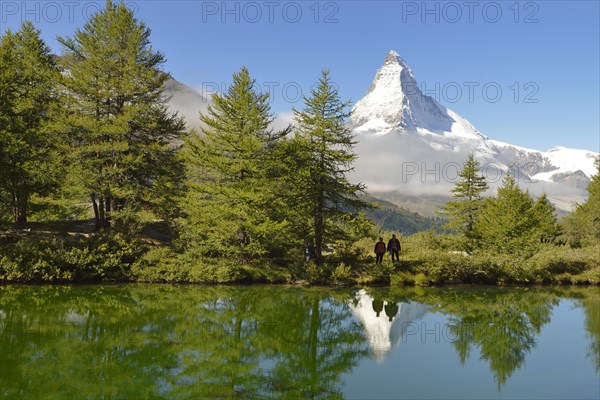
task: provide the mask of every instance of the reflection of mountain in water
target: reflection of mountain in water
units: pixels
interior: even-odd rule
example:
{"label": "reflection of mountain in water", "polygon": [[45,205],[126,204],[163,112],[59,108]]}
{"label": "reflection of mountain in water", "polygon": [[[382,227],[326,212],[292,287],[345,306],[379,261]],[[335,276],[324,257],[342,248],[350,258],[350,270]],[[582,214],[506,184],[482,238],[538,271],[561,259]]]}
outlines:
{"label": "reflection of mountain in water", "polygon": [[362,324],[367,338],[377,361],[382,362],[393,347],[399,345],[407,329],[409,323],[422,318],[427,311],[429,307],[423,304],[414,302],[406,303],[390,303],[375,299],[362,288],[357,294],[354,300],[350,302],[349,306],[356,317]]}

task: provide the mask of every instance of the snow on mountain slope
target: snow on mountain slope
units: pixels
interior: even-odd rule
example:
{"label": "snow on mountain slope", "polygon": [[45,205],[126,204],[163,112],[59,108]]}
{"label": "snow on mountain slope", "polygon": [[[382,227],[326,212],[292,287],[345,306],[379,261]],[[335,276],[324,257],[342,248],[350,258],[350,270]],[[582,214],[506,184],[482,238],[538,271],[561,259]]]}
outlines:
{"label": "snow on mountain slope", "polygon": [[580,170],[589,177],[594,176],[596,169],[594,162],[598,154],[586,150],[572,149],[558,146],[542,153],[543,156],[550,160],[550,162],[558,168],[558,172],[572,172]]}
{"label": "snow on mountain slope", "polygon": [[[383,66],[378,70],[375,78],[365,97],[356,103],[349,125],[358,131],[370,131],[376,129],[379,133],[397,128],[410,130],[421,129],[440,134],[447,132],[466,137],[483,137],[480,133],[467,121],[438,103],[430,97],[423,94],[419,88],[413,72],[403,59],[394,51],[390,51],[385,58]],[[374,125],[372,121],[377,121]]]}
{"label": "snow on mountain slope", "polygon": [[[556,147],[544,152],[525,148],[493,140],[491,142],[495,145],[504,156],[524,166],[530,163],[529,174],[533,180],[539,180],[551,182],[565,182],[565,178],[571,178],[571,184],[585,189],[589,180],[596,172],[595,160],[598,154],[585,150],[573,149],[562,147]],[[572,181],[576,178],[577,182]]]}
{"label": "snow on mountain slope", "polygon": [[558,147],[545,152],[520,147],[488,139],[467,120],[420,91],[415,76],[406,62],[394,51],[390,51],[385,58],[365,96],[355,104],[348,126],[354,131],[358,142],[356,149],[359,156],[354,177],[367,185],[367,190],[385,198],[397,197],[398,193],[429,196],[448,195],[456,180],[458,171],[469,153],[473,153],[482,166],[482,171],[490,183],[492,190],[501,183],[503,175],[509,171],[516,177],[520,185],[536,196],[546,192],[559,208],[569,210],[574,202],[584,200],[587,183],[595,171],[594,162],[597,153]]}

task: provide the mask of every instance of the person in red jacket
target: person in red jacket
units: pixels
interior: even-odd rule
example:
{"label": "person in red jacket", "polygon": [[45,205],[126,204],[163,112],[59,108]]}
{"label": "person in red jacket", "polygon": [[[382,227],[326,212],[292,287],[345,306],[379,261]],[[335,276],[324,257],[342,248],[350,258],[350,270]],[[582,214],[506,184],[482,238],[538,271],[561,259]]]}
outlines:
{"label": "person in red jacket", "polygon": [[386,247],[385,242],[384,242],[382,237],[380,237],[378,242],[375,245],[374,251],[376,255],[376,264],[381,264],[383,259],[383,257],[386,252]]}
{"label": "person in red jacket", "polygon": [[398,262],[399,260],[399,253],[401,249],[400,243],[395,234],[393,234],[391,239],[389,241],[387,246],[387,250],[390,251],[392,259],[392,263],[394,261],[394,257]]}

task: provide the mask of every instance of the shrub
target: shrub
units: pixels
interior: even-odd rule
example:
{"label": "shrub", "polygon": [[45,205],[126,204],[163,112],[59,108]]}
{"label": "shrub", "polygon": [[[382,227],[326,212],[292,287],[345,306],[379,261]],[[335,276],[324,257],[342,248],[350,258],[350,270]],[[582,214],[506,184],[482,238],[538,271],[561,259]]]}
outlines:
{"label": "shrub", "polygon": [[418,286],[428,286],[430,283],[428,278],[425,274],[421,273],[419,273],[415,276],[414,281],[415,285]]}
{"label": "shrub", "polygon": [[127,239],[119,235],[104,234],[83,240],[79,239],[26,237],[2,247],[0,257],[3,260],[0,273],[0,279],[5,281],[22,282],[89,281],[122,281],[130,279],[129,270],[132,263],[143,254],[143,247],[136,242]]}
{"label": "shrub", "polygon": [[397,287],[402,286],[410,286],[415,285],[415,276],[408,272],[401,272],[403,271],[392,274],[390,280],[390,285],[393,286]]}
{"label": "shrub", "polygon": [[600,262],[598,254],[600,254],[600,246],[574,249],[565,246],[563,247],[548,247],[536,254],[527,261],[527,265],[538,281],[557,281],[557,276],[562,274],[577,275],[581,274],[588,270],[595,268],[600,267]]}
{"label": "shrub", "polygon": [[343,285],[351,283],[352,279],[352,274],[351,267],[341,262],[333,271],[331,275],[331,281],[336,284]]}
{"label": "shrub", "polygon": [[136,262],[131,267],[131,278],[140,282],[184,282],[188,280],[188,272],[181,267],[181,263],[178,259],[179,255],[175,253],[168,247],[161,246],[151,249],[147,252]]}

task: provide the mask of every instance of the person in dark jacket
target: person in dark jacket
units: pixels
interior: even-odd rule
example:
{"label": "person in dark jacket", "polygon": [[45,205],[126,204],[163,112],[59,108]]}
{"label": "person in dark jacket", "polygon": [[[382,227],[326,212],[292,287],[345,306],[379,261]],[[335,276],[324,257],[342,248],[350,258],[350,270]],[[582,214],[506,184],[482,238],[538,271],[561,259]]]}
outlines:
{"label": "person in dark jacket", "polygon": [[378,242],[375,245],[374,251],[376,255],[376,264],[381,264],[383,259],[383,257],[386,252],[386,247],[382,237],[380,237]]}
{"label": "person in dark jacket", "polygon": [[395,234],[393,234],[391,239],[389,241],[387,246],[387,250],[390,251],[393,263],[395,256],[396,261],[399,261],[399,253],[401,249],[400,243]]}

